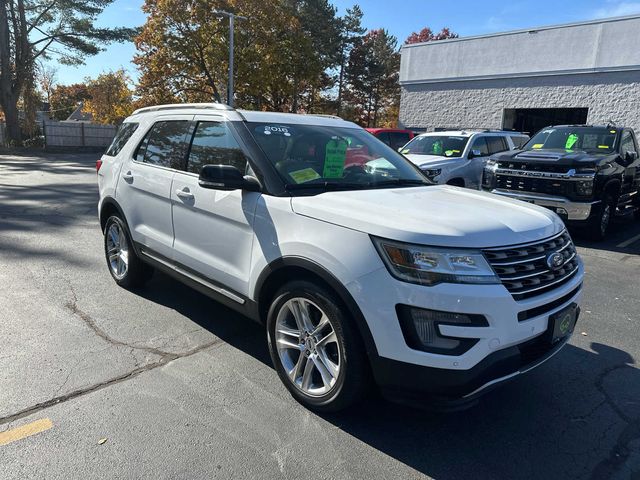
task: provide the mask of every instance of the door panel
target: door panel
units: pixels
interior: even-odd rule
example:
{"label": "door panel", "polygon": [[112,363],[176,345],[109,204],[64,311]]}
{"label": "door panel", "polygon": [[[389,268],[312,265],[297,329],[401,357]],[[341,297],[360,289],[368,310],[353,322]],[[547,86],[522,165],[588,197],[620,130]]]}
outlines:
{"label": "door panel", "polygon": [[184,158],[184,143],[186,134],[191,127],[192,115],[174,115],[165,117],[159,117],[147,133],[134,153],[134,157],[127,160],[121,169],[117,192],[117,198],[125,213],[133,239],[166,257],[171,258],[173,245],[173,227],[171,211],[171,190],[175,171],[172,167],[179,166],[180,157]]}
{"label": "door panel", "polygon": [[222,164],[233,165],[241,169],[246,167],[245,157],[229,127],[221,117],[210,115],[196,116],[197,124],[191,148],[190,161],[187,167],[189,171],[176,174],[171,191],[174,231],[174,260],[208,279],[223,285],[242,295],[247,295],[252,245],[254,236],[253,227],[255,208],[262,193],[237,190],[226,191],[201,188],[198,183],[199,169],[206,164]]}

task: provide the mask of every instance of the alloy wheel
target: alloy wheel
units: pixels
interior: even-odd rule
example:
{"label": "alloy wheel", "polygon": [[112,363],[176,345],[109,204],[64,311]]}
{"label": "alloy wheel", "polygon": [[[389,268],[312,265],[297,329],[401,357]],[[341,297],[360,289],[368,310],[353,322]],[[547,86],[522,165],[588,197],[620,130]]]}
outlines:
{"label": "alloy wheel", "polygon": [[288,299],[281,307],[276,318],[275,333],[276,347],[280,361],[289,379],[294,386],[307,395],[316,397],[326,395],[334,386],[339,376],[341,365],[341,357],[339,341],[330,319],[317,304],[308,299],[300,297]]}
{"label": "alloy wheel", "polygon": [[121,226],[117,223],[111,223],[107,231],[107,239],[106,243],[107,249],[107,258],[113,275],[119,280],[123,279],[127,273],[129,260],[129,249],[125,234]]}

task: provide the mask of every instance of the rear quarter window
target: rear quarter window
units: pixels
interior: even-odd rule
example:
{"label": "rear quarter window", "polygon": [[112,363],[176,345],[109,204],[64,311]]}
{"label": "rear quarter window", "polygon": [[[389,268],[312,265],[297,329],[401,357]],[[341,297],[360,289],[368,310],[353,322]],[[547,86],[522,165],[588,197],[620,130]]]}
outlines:
{"label": "rear quarter window", "polygon": [[139,124],[134,122],[128,122],[120,125],[112,142],[105,153],[106,155],[111,156],[117,156],[122,149],[126,144],[133,134],[137,129]]}

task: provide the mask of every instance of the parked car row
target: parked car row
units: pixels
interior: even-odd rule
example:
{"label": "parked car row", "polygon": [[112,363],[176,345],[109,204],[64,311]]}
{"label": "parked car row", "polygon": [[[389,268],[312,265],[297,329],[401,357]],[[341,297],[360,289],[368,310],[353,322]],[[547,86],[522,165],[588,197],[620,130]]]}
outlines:
{"label": "parked car row", "polygon": [[[549,209],[510,198],[434,183],[461,178],[465,185],[478,185],[482,168],[468,167],[470,174],[454,173],[469,164],[515,147],[518,135],[499,132],[444,132],[422,135],[405,145],[413,162],[352,123],[337,118],[235,110],[218,104],[163,105],[141,109],[126,119],[110,147],[97,166],[100,197],[98,209],[107,268],[118,286],[134,289],[145,284],[158,269],[265,325],[265,336],[276,372],[293,397],[312,410],[337,411],[365,398],[373,383],[389,398],[421,404],[468,405],[495,386],[526,373],[552,357],[568,342],[579,316],[585,269],[561,218]],[[516,168],[498,163],[494,176],[501,182],[502,168]],[[459,168],[444,168],[447,160],[460,163]],[[433,171],[425,178],[418,165]],[[428,162],[429,154],[444,163]]]}
{"label": "parked car row", "polygon": [[426,177],[435,183],[454,185],[483,190],[546,207],[557,213],[570,227],[583,227],[593,239],[604,239],[613,216],[632,214],[640,218],[640,160],[637,140],[632,129],[612,126],[566,125],[543,128],[530,141],[528,136],[506,131],[455,131],[435,132],[418,135],[398,150],[422,170]]}

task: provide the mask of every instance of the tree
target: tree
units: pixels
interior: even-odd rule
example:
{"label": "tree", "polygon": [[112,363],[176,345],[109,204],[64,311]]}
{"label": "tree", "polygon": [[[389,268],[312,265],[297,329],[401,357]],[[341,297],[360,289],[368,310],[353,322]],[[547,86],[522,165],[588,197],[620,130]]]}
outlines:
{"label": "tree", "polygon": [[133,109],[132,104],[132,93],[129,87],[131,80],[123,69],[114,72],[104,73],[100,75],[95,79],[85,79],[89,98],[84,102],[83,111],[91,114],[94,121],[98,123],[107,124],[119,124],[128,116],[132,113]]}
{"label": "tree", "polygon": [[434,33],[429,27],[425,27],[419,32],[412,32],[409,36],[405,41],[405,45],[410,44],[426,42],[453,38],[457,38],[460,36],[453,32],[451,32],[449,28],[445,27],[438,33]]}
{"label": "tree", "polygon": [[396,38],[383,29],[369,31],[354,47],[350,55],[347,76],[349,100],[354,104],[358,116],[357,121],[367,127],[374,127],[378,125],[380,113],[392,108],[398,102],[399,92],[399,74],[400,56]]}
{"label": "tree", "polygon": [[214,9],[232,11],[249,19],[236,22],[235,40],[236,68],[236,104],[241,107],[287,111],[295,111],[312,107],[319,91],[327,88],[326,70],[338,64],[339,25],[335,9],[325,0],[275,0],[271,2],[260,0],[146,0],[143,9],[148,15],[147,21],[135,41],[138,52],[134,60],[141,73],[137,92],[143,104],[162,103],[174,101],[221,101],[226,91],[228,60],[228,21],[215,16]]}
{"label": "tree", "polygon": [[351,9],[347,9],[345,16],[341,18],[340,55],[340,67],[338,83],[337,111],[337,115],[341,116],[345,71],[346,65],[351,51],[356,43],[361,39],[366,30],[361,24],[363,13],[360,7],[356,4]]}
{"label": "tree", "polygon": [[9,139],[17,143],[21,141],[18,111],[18,102],[26,87],[33,77],[36,62],[40,59],[55,58],[62,64],[81,64],[86,56],[94,55],[101,51],[105,43],[130,39],[136,30],[125,28],[101,28],[94,26],[95,19],[113,0],[3,0],[0,6],[0,105],[4,113]]}
{"label": "tree", "polygon": [[79,83],[68,85],[57,85],[52,90],[50,98],[50,114],[52,118],[59,120],[66,120],[82,103],[90,98],[88,87],[84,84]]}
{"label": "tree", "polygon": [[51,96],[57,82],[57,68],[46,64],[43,62],[38,62],[36,68],[36,83],[46,102],[49,104],[51,103]]}

